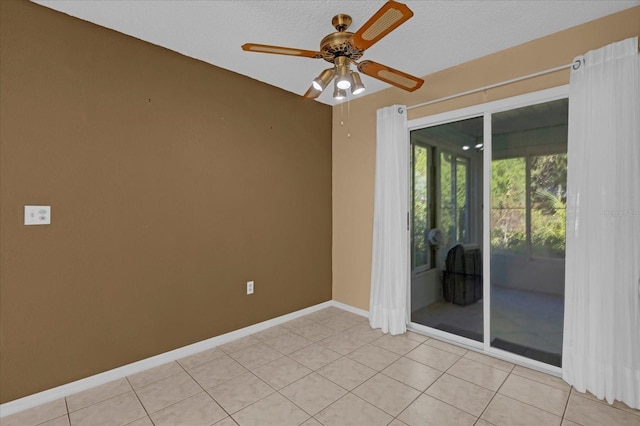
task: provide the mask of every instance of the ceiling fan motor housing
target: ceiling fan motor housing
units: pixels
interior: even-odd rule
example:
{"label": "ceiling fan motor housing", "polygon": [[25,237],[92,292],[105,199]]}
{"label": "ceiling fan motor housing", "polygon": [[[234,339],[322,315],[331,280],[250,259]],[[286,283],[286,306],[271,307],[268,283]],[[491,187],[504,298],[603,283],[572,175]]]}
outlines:
{"label": "ceiling fan motor housing", "polygon": [[332,20],[332,25],[336,28],[337,32],[328,35],[321,40],[320,47],[320,51],[324,60],[334,64],[335,57],[344,56],[353,61],[360,59],[363,56],[364,50],[356,48],[349,43],[353,33],[346,31],[352,21],[351,16],[344,14],[338,14]]}

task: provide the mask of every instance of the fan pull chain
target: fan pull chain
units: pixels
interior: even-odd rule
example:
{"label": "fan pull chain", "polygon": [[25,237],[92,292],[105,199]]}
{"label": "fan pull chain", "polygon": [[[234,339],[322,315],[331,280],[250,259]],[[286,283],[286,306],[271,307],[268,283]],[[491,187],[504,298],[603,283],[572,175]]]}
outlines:
{"label": "fan pull chain", "polygon": [[[344,126],[344,102],[340,104],[341,108],[341,119],[340,124],[343,128]],[[350,115],[350,100],[351,99],[347,98],[347,105],[348,109],[347,114],[347,120],[349,123]],[[348,123],[347,128],[347,137],[349,140],[351,136],[350,131],[350,127]]]}
{"label": "fan pull chain", "polygon": [[349,140],[351,136],[350,131],[350,124],[349,126],[350,120],[350,98],[348,95],[347,100],[347,119],[348,123],[347,128],[347,137]]}

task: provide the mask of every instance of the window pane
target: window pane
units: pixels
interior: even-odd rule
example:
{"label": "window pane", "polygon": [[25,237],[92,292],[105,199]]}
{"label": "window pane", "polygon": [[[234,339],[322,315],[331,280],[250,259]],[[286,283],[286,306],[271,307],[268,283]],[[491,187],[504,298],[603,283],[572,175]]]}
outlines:
{"label": "window pane", "polygon": [[492,252],[520,254],[526,254],[526,162],[524,157],[492,161],[491,202],[491,246]]}
{"label": "window pane", "polygon": [[491,317],[490,346],[556,366],[561,366],[562,350],[564,302],[564,233],[566,188],[568,99],[563,99],[492,114],[491,167],[491,241],[490,272],[491,286],[490,297]]}
{"label": "window pane", "polygon": [[[428,150],[429,175],[428,210],[430,229],[435,227],[441,231],[444,238],[435,240],[433,245],[429,244],[429,272],[421,273],[427,268],[412,271],[411,282],[411,317],[412,321],[443,331],[481,342],[483,338],[482,269],[481,237],[482,207],[480,194],[475,195],[472,188],[482,188],[482,150],[474,148],[482,139],[484,120],[482,116],[411,131],[411,146],[426,146]],[[452,262],[454,252],[460,261],[461,249],[450,250],[459,242],[464,242],[464,267],[459,261]],[[419,230],[414,229],[410,237],[420,240]]]}
{"label": "window pane", "polygon": [[542,257],[553,257],[564,258],[565,244],[566,198],[566,187],[567,161],[566,154],[555,154],[557,155],[536,156],[531,159],[531,194],[532,200],[531,223],[531,235],[532,255]]}
{"label": "window pane", "polygon": [[454,225],[455,215],[453,200],[452,181],[452,155],[443,151],[440,156],[440,227],[445,237],[445,247],[449,247],[456,243],[456,234]]}
{"label": "window pane", "polygon": [[468,212],[467,197],[468,191],[467,184],[468,160],[461,158],[457,158],[456,163],[456,194],[457,216],[457,242],[468,242]]}
{"label": "window pane", "polygon": [[414,145],[413,150],[413,221],[412,225],[413,235],[412,234],[413,244],[412,248],[413,254],[413,268],[427,265],[429,260],[429,246],[426,239],[429,228],[430,221],[428,207],[428,149],[425,147]]}
{"label": "window pane", "polygon": [[492,253],[506,253],[524,255],[526,254],[526,212],[524,208],[504,208],[500,209],[491,209],[491,247]]}

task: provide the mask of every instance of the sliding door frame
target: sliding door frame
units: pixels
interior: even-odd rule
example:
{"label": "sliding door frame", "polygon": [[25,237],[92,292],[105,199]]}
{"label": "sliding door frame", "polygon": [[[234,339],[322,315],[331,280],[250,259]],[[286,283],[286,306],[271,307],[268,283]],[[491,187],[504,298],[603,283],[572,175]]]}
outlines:
{"label": "sliding door frame", "polygon": [[[560,377],[562,373],[561,368],[547,364],[492,347],[490,343],[491,286],[490,253],[490,216],[492,141],[492,114],[536,104],[568,98],[569,89],[568,84],[548,89],[450,111],[429,116],[409,120],[407,124],[409,133],[414,130],[430,127],[471,118],[483,117],[483,132],[484,136],[483,167],[482,231],[483,271],[483,342],[476,341],[409,321],[409,329],[430,336],[448,341],[475,351],[482,352],[497,358]],[[411,319],[411,303],[407,307],[407,318]],[[410,155],[410,143],[407,148],[407,155]],[[410,294],[410,282],[406,291]],[[408,210],[412,207],[407,205]]]}

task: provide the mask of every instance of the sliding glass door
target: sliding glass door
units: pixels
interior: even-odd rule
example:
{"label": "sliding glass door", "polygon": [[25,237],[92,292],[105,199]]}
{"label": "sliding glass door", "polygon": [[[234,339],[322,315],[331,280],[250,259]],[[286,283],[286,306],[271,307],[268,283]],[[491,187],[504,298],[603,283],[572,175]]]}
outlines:
{"label": "sliding glass door", "polygon": [[568,101],[564,99],[492,114],[490,243],[491,253],[491,346],[559,367],[561,363],[564,297],[565,219],[567,160],[567,131]]}
{"label": "sliding glass door", "polygon": [[478,226],[481,222],[482,154],[483,117],[476,117],[411,132],[412,172],[411,246],[412,250],[412,321],[435,329],[479,342],[483,341],[483,328],[481,230]]}
{"label": "sliding glass door", "polygon": [[465,109],[460,115],[473,118],[456,119],[456,113],[426,119],[424,126],[417,124],[411,130],[412,189],[410,213],[412,261],[411,266],[411,321],[416,328],[496,354],[514,358],[521,357],[553,367],[560,367],[562,355],[564,296],[565,206],[566,200],[568,99],[561,88],[538,93],[529,102],[526,96]]}

